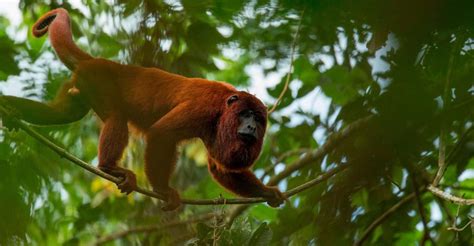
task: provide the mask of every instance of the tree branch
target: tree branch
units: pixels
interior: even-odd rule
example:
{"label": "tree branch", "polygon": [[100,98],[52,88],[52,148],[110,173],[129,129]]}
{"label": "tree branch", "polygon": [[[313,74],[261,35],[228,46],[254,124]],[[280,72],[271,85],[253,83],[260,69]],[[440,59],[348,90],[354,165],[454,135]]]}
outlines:
{"label": "tree branch", "polygon": [[419,213],[423,226],[423,233],[422,237],[420,241],[420,245],[423,246],[425,245],[427,238],[430,242],[431,240],[432,245],[436,245],[436,244],[430,235],[430,231],[427,220],[420,194],[418,184],[416,180],[416,178],[412,173],[411,175],[412,181],[415,193],[416,200]]}
{"label": "tree branch", "polygon": [[[464,42],[460,40],[465,41],[463,37],[456,40],[453,46],[449,57],[445,83],[444,82],[443,101],[443,111],[447,112],[450,108],[451,100],[451,88],[452,72],[454,64],[455,54],[457,52],[461,49]],[[441,124],[441,128],[439,140],[439,147],[438,170],[432,184],[435,188],[438,185],[442,178],[447,167],[446,154],[446,147],[448,122],[444,119],[442,119]]]}
{"label": "tree branch", "polygon": [[[62,148],[58,146],[22,121],[12,117],[11,119],[18,127],[37,140],[55,152],[60,156],[68,160],[74,164],[92,173],[117,184],[121,181],[121,179],[108,174],[76,157]],[[181,199],[182,204],[197,205],[205,205],[228,204],[249,204],[266,202],[266,199],[260,197],[252,198],[236,198],[228,199],[220,197],[215,199]],[[318,177],[292,189],[284,193],[285,196],[290,197],[319,183],[320,175]],[[155,192],[138,187],[134,191],[144,195],[162,200],[166,200],[166,196],[163,193]],[[9,111],[0,105],[0,113],[4,115],[9,115]],[[345,166],[338,168],[346,168]],[[335,170],[340,170],[336,168]]]}
{"label": "tree branch", "polygon": [[376,228],[386,220],[389,216],[395,212],[404,205],[410,201],[414,198],[415,198],[416,194],[417,193],[413,192],[412,193],[405,197],[386,211],[374,221],[369,226],[362,234],[361,238],[354,243],[354,246],[360,246],[365,241],[375,228]]}
{"label": "tree branch", "polygon": [[440,189],[431,185],[426,188],[432,193],[440,198],[451,202],[460,205],[467,205],[469,206],[474,205],[474,199],[466,199],[458,197],[443,191],[443,190]]}
{"label": "tree branch", "polygon": [[[352,123],[347,126],[339,132],[332,134],[322,146],[315,150],[311,152],[309,152],[300,159],[287,166],[282,172],[276,175],[269,180],[268,185],[277,185],[280,181],[284,179],[290,175],[295,171],[300,169],[322,158],[335,148],[340,142],[346,138],[355,131],[365,126],[375,117],[371,116],[367,116]],[[230,212],[228,220],[228,224],[231,225],[234,219],[249,207],[245,205],[241,205],[236,207]]]}
{"label": "tree branch", "polygon": [[474,128],[474,126],[471,126],[465,131],[458,141],[454,147],[447,156],[445,161],[440,165],[435,178],[433,181],[432,185],[428,186],[428,190],[432,192],[435,195],[442,199],[455,203],[459,205],[474,205],[474,199],[468,199],[460,198],[445,192],[435,186],[438,186],[441,179],[448,163],[454,158],[461,147],[467,140],[469,135]]}
{"label": "tree branch", "polygon": [[268,185],[275,185],[279,182],[293,173],[293,172],[302,168],[317,160],[321,159],[336,147],[340,142],[346,138],[352,133],[357,130],[367,125],[368,122],[373,119],[373,116],[369,116],[358,120],[350,124],[343,129],[339,132],[332,134],[322,146],[315,150],[307,154],[292,164],[287,166],[282,172],[276,175],[269,180]]}
{"label": "tree branch", "polygon": [[272,165],[269,165],[263,169],[264,173],[261,178],[262,179],[267,176],[271,174],[271,173],[275,168],[275,167],[286,159],[294,155],[301,155],[307,152],[310,152],[310,149],[306,149],[304,148],[302,149],[290,150],[280,155],[277,159]]}

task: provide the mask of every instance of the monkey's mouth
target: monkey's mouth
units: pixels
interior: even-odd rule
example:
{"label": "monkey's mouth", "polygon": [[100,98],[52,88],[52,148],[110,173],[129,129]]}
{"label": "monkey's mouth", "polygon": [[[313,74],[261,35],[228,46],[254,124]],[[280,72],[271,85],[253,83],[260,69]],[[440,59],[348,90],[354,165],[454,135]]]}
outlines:
{"label": "monkey's mouth", "polygon": [[256,141],[257,137],[255,133],[245,133],[239,132],[238,134],[240,139],[241,139],[246,142],[252,142]]}

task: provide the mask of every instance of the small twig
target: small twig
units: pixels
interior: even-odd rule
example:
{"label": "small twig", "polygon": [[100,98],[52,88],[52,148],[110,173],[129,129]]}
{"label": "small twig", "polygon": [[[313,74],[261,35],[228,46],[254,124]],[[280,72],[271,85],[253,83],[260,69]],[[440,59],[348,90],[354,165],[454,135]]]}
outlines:
{"label": "small twig", "polygon": [[348,165],[341,165],[320,175],[314,179],[292,189],[284,193],[288,197],[289,197],[299,193],[325,181],[336,174],[344,170],[350,166]]}
{"label": "small twig", "polygon": [[324,144],[314,151],[309,153],[291,165],[286,166],[286,168],[280,173],[271,178],[268,184],[271,185],[275,185],[280,181],[287,177],[295,171],[300,169],[304,167],[317,160],[321,159],[336,147],[340,142],[346,138],[355,131],[361,128],[366,126],[373,118],[373,116],[369,116],[358,120],[350,124],[340,131],[331,135]]}
{"label": "small twig", "polygon": [[386,176],[386,177],[390,182],[392,184],[397,187],[398,191],[397,193],[399,193],[403,191],[402,187],[401,186],[401,185],[394,181],[392,177],[390,176]]}
{"label": "small twig", "polygon": [[[452,223],[452,227],[456,227],[457,219],[459,216],[461,206],[459,205],[458,205],[455,217]],[[453,242],[458,239],[458,233],[456,232],[453,238],[452,242]]]}
{"label": "small twig", "polygon": [[[448,127],[446,120],[443,119],[441,122],[441,128],[439,140],[439,148],[438,169],[436,175],[432,183],[433,187],[437,187],[442,178],[447,167],[446,156],[446,141],[447,135],[446,130]],[[451,102],[451,77],[454,64],[455,53],[458,49],[460,45],[457,45],[461,39],[459,39],[452,49],[449,57],[445,83],[443,94],[443,111],[447,112],[449,110]]]}
{"label": "small twig", "polygon": [[449,163],[453,160],[461,149],[462,146],[470,139],[469,136],[474,129],[474,125],[471,125],[459,138],[456,144],[455,145],[448,154],[446,158],[446,162]]}
{"label": "small twig", "polygon": [[433,186],[438,186],[438,185],[442,178],[444,174],[446,167],[447,167],[446,162],[446,148],[445,143],[446,135],[444,130],[441,130],[440,136],[439,139],[439,146],[438,165],[438,169],[435,177],[432,183]]}
{"label": "small twig", "polygon": [[435,195],[443,199],[459,205],[468,205],[466,206],[474,205],[474,199],[467,199],[461,198],[445,192],[438,188],[431,185],[426,188]]}
{"label": "small twig", "polygon": [[445,213],[447,217],[447,219],[446,223],[449,225],[451,223],[455,223],[455,220],[449,209],[447,208],[445,203],[446,201],[436,196],[435,195],[435,199],[437,203]]}
{"label": "small twig", "polygon": [[292,43],[290,55],[290,65],[289,70],[287,74],[285,82],[284,87],[272,108],[268,110],[268,114],[270,114],[274,112],[276,108],[283,98],[289,86],[289,84],[293,68],[294,60],[294,54],[296,50],[296,45],[300,30],[305,11],[305,9],[303,9],[300,16],[301,16],[299,22],[295,36]]}
{"label": "small twig", "polygon": [[411,175],[412,180],[415,193],[416,200],[419,213],[423,226],[423,235],[420,242],[420,245],[425,245],[427,239],[431,241],[432,245],[437,245],[434,241],[430,236],[429,226],[428,225],[426,216],[421,199],[421,197],[419,193],[419,188],[416,179],[415,175]]}
{"label": "small twig", "polygon": [[376,228],[392,214],[395,212],[405,204],[412,200],[414,198],[415,198],[416,194],[417,193],[413,192],[412,193],[405,197],[387,210],[385,212],[369,225],[369,226],[362,234],[361,238],[354,243],[354,246],[360,246],[365,241],[375,228]]}
{"label": "small twig", "polygon": [[264,168],[264,173],[261,178],[262,179],[267,176],[271,174],[269,173],[274,170],[276,166],[285,160],[285,159],[294,155],[300,155],[306,152],[308,152],[311,150],[309,149],[298,149],[296,150],[291,150],[284,153],[278,157],[274,164],[268,166]]}
{"label": "small twig", "polygon": [[[284,195],[288,198],[294,195],[310,188],[325,181],[333,176],[349,167],[349,165],[341,165],[337,167],[330,170],[303,184],[286,192],[284,192]],[[227,220],[227,226],[229,226],[233,223],[234,219],[246,210],[250,206],[246,205],[241,205],[233,208],[233,210],[231,211]],[[274,184],[269,184],[272,185]]]}
{"label": "small twig", "polygon": [[473,223],[474,218],[471,218],[470,216],[470,221],[463,226],[464,227],[458,228],[455,226],[446,228],[448,229],[446,230],[452,230],[458,232],[460,232],[464,230],[470,225]]}
{"label": "small twig", "polygon": [[140,226],[117,232],[111,234],[103,237],[97,240],[93,245],[101,245],[111,241],[126,237],[131,234],[144,233],[148,233],[162,230],[164,229],[178,226],[188,224],[209,220],[216,215],[212,213],[199,216],[185,220],[180,220],[168,222],[160,225],[154,225]]}
{"label": "small twig", "polygon": [[[289,165],[280,173],[276,175],[269,180],[268,185],[275,185],[290,175],[294,172],[322,158],[338,146],[339,142],[340,143],[354,132],[368,125],[368,124],[373,118],[373,116],[370,116],[363,118],[356,121],[347,126],[342,130],[340,132],[334,133],[330,136],[324,144],[317,149],[313,151],[308,153],[301,158]],[[232,224],[234,219],[249,207],[245,205],[241,205],[233,208],[229,215],[228,221],[228,225]]]}
{"label": "small twig", "polygon": [[[435,178],[433,181],[433,185],[427,188],[432,192],[439,197],[448,201],[456,203],[462,205],[473,205],[474,199],[466,199],[460,198],[444,192],[440,189],[436,188],[443,175],[446,166],[444,162],[444,167],[443,171],[440,165]],[[474,126],[471,126],[464,132],[457,142],[452,150],[448,154],[446,158],[446,163],[451,162],[458,152],[463,144],[467,141],[469,135],[474,128]]]}

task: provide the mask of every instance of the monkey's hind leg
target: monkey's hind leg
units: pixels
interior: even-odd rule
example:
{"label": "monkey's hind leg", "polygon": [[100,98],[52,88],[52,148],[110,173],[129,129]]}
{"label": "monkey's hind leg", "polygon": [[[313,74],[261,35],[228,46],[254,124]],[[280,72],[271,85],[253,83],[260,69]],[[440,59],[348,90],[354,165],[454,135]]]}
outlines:
{"label": "monkey's hind leg", "polygon": [[149,182],[152,186],[154,191],[163,194],[167,197],[166,202],[162,207],[163,210],[167,211],[176,209],[181,204],[180,197],[177,191],[169,186],[170,177],[174,170],[176,159],[176,143],[172,140],[168,139],[164,136],[160,137],[149,137],[147,140],[147,145],[145,153],[145,172]]}
{"label": "monkey's hind leg", "polygon": [[111,115],[104,120],[104,125],[101,131],[99,147],[99,169],[116,177],[122,178],[121,182],[117,184],[118,188],[124,193],[128,194],[136,189],[136,176],[132,171],[118,166],[118,162],[121,158],[128,141],[128,128],[126,119],[116,115]]}

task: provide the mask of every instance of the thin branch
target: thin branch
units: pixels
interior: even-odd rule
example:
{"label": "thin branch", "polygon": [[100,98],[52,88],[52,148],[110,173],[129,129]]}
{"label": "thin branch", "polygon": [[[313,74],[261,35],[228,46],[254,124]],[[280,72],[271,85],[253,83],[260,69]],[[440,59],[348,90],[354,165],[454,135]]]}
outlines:
{"label": "thin branch", "polygon": [[[339,166],[319,175],[316,178],[309,181],[284,193],[285,196],[289,198],[290,197],[301,192],[319,184],[327,180],[336,174],[344,170],[350,166],[348,165],[341,165]],[[243,213],[245,210],[249,208],[249,205],[245,205],[243,204],[233,208],[231,212],[229,214],[227,221],[227,227],[231,226],[236,217]]]}
{"label": "thin branch", "polygon": [[437,203],[440,207],[445,213],[447,218],[446,222],[448,225],[454,221],[456,221],[455,220],[449,209],[447,208],[445,203],[446,201],[436,196],[435,195],[435,199]]}
{"label": "thin branch", "polygon": [[446,137],[445,130],[442,129],[440,135],[439,142],[439,146],[438,165],[438,169],[435,177],[432,183],[433,186],[438,186],[438,185],[441,180],[443,176],[447,166],[446,163],[446,148],[445,141]]}
{"label": "thin branch", "polygon": [[367,126],[368,122],[373,119],[373,116],[369,116],[358,120],[350,124],[343,129],[339,132],[332,134],[322,146],[312,152],[309,153],[291,165],[289,165],[280,173],[271,178],[267,185],[276,185],[280,181],[292,174],[293,172],[302,168],[312,163],[317,160],[321,159],[334,149],[340,142],[346,138],[355,131],[363,127]]}
{"label": "thin branch", "polygon": [[111,241],[126,237],[131,234],[144,233],[148,233],[162,230],[168,228],[174,227],[182,225],[194,223],[208,220],[214,217],[216,215],[213,213],[202,215],[197,217],[185,220],[179,220],[173,221],[158,225],[154,225],[140,226],[117,232],[111,234],[103,237],[97,240],[93,245],[101,245]]}
{"label": "thin branch", "polygon": [[[121,179],[108,174],[76,157],[62,148],[58,146],[22,121],[15,118],[11,118],[18,127],[43,144],[54,151],[61,157],[67,159],[74,164],[79,166],[84,169],[103,178],[115,183],[119,183]],[[228,204],[249,204],[266,202],[266,199],[260,197],[252,198],[236,198],[228,199],[220,197],[215,199],[181,199],[181,203],[192,205],[205,205]],[[307,182],[284,193],[285,196],[289,197],[293,195],[317,184],[318,177],[313,180]],[[147,190],[140,187],[136,187],[135,191],[144,195],[162,200],[167,199],[164,194]],[[0,107],[0,112],[8,116],[8,111],[1,106]]]}
{"label": "thin branch", "polygon": [[[435,188],[438,185],[442,178],[447,167],[446,156],[446,141],[447,135],[446,131],[447,127],[447,123],[446,120],[441,120],[441,128],[439,140],[439,149],[438,168],[437,172],[432,184]],[[450,109],[451,96],[451,78],[454,61],[455,53],[458,49],[457,41],[452,49],[449,57],[445,83],[443,94],[443,109],[446,113]]]}
{"label": "thin branch", "polygon": [[460,232],[464,230],[470,225],[473,223],[473,219],[469,219],[471,220],[462,227],[460,228],[454,227],[450,227],[446,229],[451,230],[458,232]]}
{"label": "thin branch", "polygon": [[428,190],[434,194],[435,195],[447,201],[460,205],[465,205],[469,206],[474,205],[474,199],[466,199],[458,197],[443,191],[443,190],[440,189],[431,185],[429,187],[428,185]]}
{"label": "thin branch", "polygon": [[456,157],[459,152],[466,142],[467,141],[470,139],[469,136],[474,129],[474,125],[471,125],[459,138],[457,142],[450,152],[448,154],[446,158],[446,161],[449,163]]}
{"label": "thin branch", "polygon": [[[439,185],[439,182],[443,176],[444,170],[447,167],[445,163],[443,170],[442,171],[441,165],[438,170],[435,178],[432,184],[434,185],[427,187],[431,192],[440,198],[461,205],[470,205],[474,204],[474,199],[466,199],[457,197],[447,193],[438,188],[435,187]],[[474,126],[471,126],[464,132],[452,150],[448,154],[446,158],[446,163],[447,163],[451,162],[463,145],[467,140],[469,135],[474,128]],[[457,189],[454,186],[453,189]]]}
{"label": "thin branch", "polygon": [[285,82],[284,87],[272,108],[268,110],[268,114],[270,114],[275,111],[276,108],[283,98],[285,94],[288,89],[291,76],[293,68],[294,60],[294,53],[295,55],[297,41],[299,34],[301,26],[305,11],[305,9],[303,9],[300,16],[301,16],[298,25],[296,33],[292,43],[290,55],[290,65],[289,70],[287,74]]}
{"label": "thin branch", "polygon": [[[453,221],[452,222],[452,227],[455,227],[456,229],[456,225],[457,219],[459,216],[461,205],[458,205],[455,217]],[[459,233],[457,231],[454,235],[453,240],[452,238],[451,244],[456,240],[458,240]]]}
{"label": "thin branch", "polygon": [[348,165],[341,165],[328,171],[309,181],[290,190],[284,193],[287,197],[289,197],[299,193],[312,187],[325,181],[336,174],[344,170],[350,166]]}
{"label": "thin branch", "polygon": [[306,152],[310,152],[310,149],[308,149],[302,148],[304,149],[300,149],[292,150],[288,151],[280,155],[274,163],[274,164],[268,166],[264,168],[264,173],[261,178],[262,179],[267,176],[271,174],[269,173],[274,170],[276,166],[282,162],[286,159],[294,155],[300,155]]}
{"label": "thin branch", "polygon": [[416,200],[419,213],[423,226],[423,235],[421,239],[420,245],[425,245],[427,239],[431,241],[432,245],[437,245],[434,241],[430,236],[429,226],[428,225],[427,220],[422,201],[421,200],[421,196],[419,190],[418,184],[414,175],[411,175],[411,176],[416,197]]}
{"label": "thin branch", "polygon": [[[369,122],[373,119],[373,116],[369,116],[358,120],[350,124],[343,129],[339,132],[332,134],[322,146],[315,150],[305,155],[300,159],[287,166],[282,172],[276,175],[269,180],[268,185],[276,185],[282,180],[289,176],[294,172],[322,158],[334,149],[341,142],[357,130],[367,126]],[[233,208],[229,215],[228,222],[229,226],[234,222],[232,221],[249,207],[245,205],[241,205]]]}
{"label": "thin branch", "polygon": [[391,215],[403,206],[414,198],[415,198],[416,194],[417,193],[413,192],[412,193],[405,197],[386,211],[374,221],[369,226],[362,234],[361,238],[354,243],[354,246],[360,246],[365,241],[375,228],[376,228],[381,224]]}

